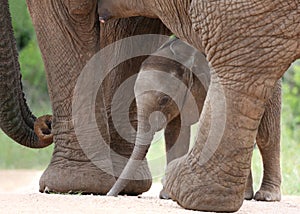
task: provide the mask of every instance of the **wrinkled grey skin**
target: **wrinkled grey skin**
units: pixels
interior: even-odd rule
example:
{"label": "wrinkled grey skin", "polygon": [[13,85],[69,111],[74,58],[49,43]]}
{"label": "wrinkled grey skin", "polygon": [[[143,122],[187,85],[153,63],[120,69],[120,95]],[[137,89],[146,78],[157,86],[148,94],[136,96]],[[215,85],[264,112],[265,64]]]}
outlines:
{"label": "wrinkled grey skin", "polygon": [[[293,61],[300,57],[300,19],[299,15],[300,7],[299,2],[294,0],[268,0],[259,2],[252,0],[239,1],[181,0],[144,0],[139,1],[131,0],[100,0],[98,8],[99,16],[103,17],[102,11],[106,12],[106,21],[110,18],[117,18],[143,15],[158,18],[177,36],[195,47],[206,55],[212,69],[211,83],[207,93],[207,98],[217,99],[221,95],[225,98],[226,108],[222,107],[222,103],[215,108],[219,111],[224,110],[226,114],[226,120],[224,130],[220,130],[222,134],[219,142],[215,141],[218,146],[212,156],[207,159],[199,154],[207,148],[205,142],[209,140],[210,126],[213,122],[210,117],[215,114],[209,106],[208,102],[204,103],[198,136],[195,145],[188,154],[171,162],[167,167],[165,188],[172,198],[185,208],[195,210],[226,212],[233,212],[238,210],[242,205],[246,186],[246,182],[250,172],[251,160],[254,142],[261,121],[265,112],[268,100],[273,96],[278,81]],[[265,139],[262,143],[268,153],[279,152],[279,146],[270,138]],[[272,189],[276,185],[266,182],[266,186],[262,186],[263,192],[261,196],[267,200],[269,196],[263,194],[268,189]],[[275,165],[279,165],[277,160],[270,159]]]}
{"label": "wrinkled grey skin", "polygon": [[[203,54],[195,53],[193,48],[177,39],[173,39],[166,43],[156,52],[145,60],[142,65],[135,84],[135,93],[137,97],[138,121],[138,130],[136,143],[131,159],[140,161],[144,159],[149,148],[155,132],[165,128],[165,138],[167,158],[167,165],[173,160],[187,154],[190,140],[190,126],[198,121],[203,107],[210,79],[210,75],[209,66]],[[253,199],[260,200],[279,201],[281,197],[280,188],[281,181],[280,164],[274,164],[280,162],[279,152],[273,149],[271,154],[268,147],[265,147],[265,139],[273,139],[275,148],[280,146],[280,119],[281,85],[279,81],[273,97],[268,102],[265,113],[261,121],[256,140],[261,152],[264,164],[264,176],[262,186]],[[127,165],[123,173],[111,190],[108,194],[116,196],[128,182],[130,177],[136,169],[138,162],[130,161]],[[245,191],[245,199],[250,200],[253,198],[252,178],[251,171],[247,183],[247,187]],[[169,85],[171,84],[165,76],[162,76],[160,72],[164,72],[168,74],[170,78],[177,78],[180,82],[184,83],[185,88],[180,88],[179,84]],[[152,118],[153,124],[149,124],[151,114],[159,110],[165,117],[158,116],[158,118]],[[177,91],[176,95],[173,99],[160,91],[168,92]],[[147,85],[155,85],[158,91],[146,91]],[[170,197],[164,190],[160,192],[160,198],[166,199]],[[266,188],[270,183],[273,184],[272,188]],[[197,106],[192,106],[192,98]],[[154,126],[148,134],[149,126]],[[172,59],[180,61],[183,65],[178,62],[173,61]],[[186,93],[187,89],[191,94]],[[184,94],[179,92],[184,90]],[[176,104],[173,100],[177,100]]]}
{"label": "wrinkled grey skin", "polygon": [[[157,19],[151,19],[142,17],[114,20],[100,27],[97,11],[97,0],[47,0],[43,1],[33,0],[27,0],[27,5],[35,28],[45,67],[48,86],[53,116],[45,116],[36,120],[26,105],[21,86],[19,67],[17,60],[17,52],[13,36],[7,0],[0,0],[1,37],[0,44],[0,127],[16,141],[30,147],[44,147],[53,141],[55,145],[53,155],[50,163],[40,179],[40,191],[45,192],[49,191],[62,193],[77,192],[100,194],[106,194],[113,185],[116,179],[123,169],[133,149],[133,145],[120,137],[113,126],[110,113],[112,95],[124,80],[138,72],[142,61],[147,57],[141,57],[129,60],[116,67],[107,77],[99,88],[95,111],[98,128],[109,147],[105,150],[91,150],[90,156],[105,160],[107,172],[95,165],[82,149],[85,142],[78,143],[79,134],[86,135],[92,139],[95,130],[88,130],[84,133],[75,134],[72,104],[73,100],[81,97],[74,97],[74,89],[82,70],[90,59],[102,48],[118,40],[129,36],[149,33],[160,34],[170,34],[169,30]],[[141,179],[130,183],[124,190],[123,194],[137,195],[148,190],[151,185],[151,176],[146,162],[136,173]],[[136,128],[136,110],[134,102],[129,111],[131,124]],[[110,149],[124,158],[120,161],[110,153]],[[147,48],[157,47],[153,51],[162,43],[156,41]],[[90,111],[85,113],[84,118],[89,118]],[[127,129],[128,124],[124,124],[122,128]],[[118,57],[119,52],[114,56]],[[131,89],[132,93],[134,84]]]}

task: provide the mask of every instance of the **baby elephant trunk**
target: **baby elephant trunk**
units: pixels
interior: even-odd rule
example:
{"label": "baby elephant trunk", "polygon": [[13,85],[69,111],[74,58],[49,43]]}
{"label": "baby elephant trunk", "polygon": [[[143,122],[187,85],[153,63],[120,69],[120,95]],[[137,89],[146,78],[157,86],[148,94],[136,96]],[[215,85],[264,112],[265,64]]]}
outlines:
{"label": "baby elephant trunk", "polygon": [[109,196],[116,196],[126,187],[129,182],[130,181],[134,179],[134,175],[137,170],[142,164],[141,164],[145,157],[147,153],[153,138],[154,132],[152,135],[148,134],[145,135],[141,138],[138,134],[135,146],[134,147],[133,151],[130,158],[122,172],[116,182],[111,189],[107,194]]}
{"label": "baby elephant trunk", "polygon": [[145,158],[154,136],[155,132],[158,130],[160,130],[165,123],[166,119],[161,112],[155,112],[149,113],[152,111],[147,111],[145,103],[144,104],[145,99],[139,99],[140,97],[137,99],[138,115],[138,123],[137,134],[134,148],[130,158],[126,165],[121,174],[112,188],[107,195],[110,196],[117,196],[126,186],[130,181],[135,179],[135,172],[139,171],[138,169],[142,164],[142,163]]}

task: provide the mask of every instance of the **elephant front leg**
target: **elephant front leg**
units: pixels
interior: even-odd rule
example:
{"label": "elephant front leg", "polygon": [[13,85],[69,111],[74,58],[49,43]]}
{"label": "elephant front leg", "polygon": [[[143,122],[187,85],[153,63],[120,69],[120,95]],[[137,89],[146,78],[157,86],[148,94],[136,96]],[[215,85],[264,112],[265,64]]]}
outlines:
{"label": "elephant front leg", "polygon": [[263,180],[259,191],[255,194],[254,199],[261,201],[280,201],[281,197],[280,185],[281,185],[280,155],[280,127],[281,105],[281,80],[277,84],[273,95],[266,105],[266,109],[260,124],[256,141],[262,156],[264,173],[263,176]]}
{"label": "elephant front leg", "polygon": [[[101,98],[97,104],[99,108],[95,108],[95,98],[100,86],[100,81],[95,79],[101,77],[99,64],[94,64],[93,57],[99,51],[100,35],[100,26],[96,14],[97,2],[87,0],[83,5],[81,1],[60,1],[52,0],[46,1],[26,0],[30,12],[45,65],[48,86],[53,112],[53,118],[51,129],[55,146],[51,162],[40,179],[40,192],[51,191],[64,193],[73,192],[80,192],[102,194],[106,194],[115,182],[109,148],[109,137],[106,114],[102,91],[100,92]],[[96,124],[95,118],[99,119],[100,123]],[[102,140],[98,137],[102,134]]]}
{"label": "elephant front leg", "polygon": [[196,143],[188,155],[173,161],[168,165],[166,176],[165,188],[172,198],[185,208],[189,209],[207,211],[230,212],[237,211],[243,203],[246,182],[250,172],[254,140],[256,136],[259,123],[264,112],[265,105],[264,100],[260,100],[255,97],[241,92],[241,88],[236,88],[236,84],[231,86],[218,84],[219,81],[212,79],[200,121],[200,127]]}
{"label": "elephant front leg", "polygon": [[184,125],[186,124],[181,124],[181,122],[180,115],[179,115],[171,121],[167,126],[165,130],[165,142],[166,146],[167,164],[168,164],[175,159],[176,159],[183,156],[183,155],[187,154],[189,148],[190,136],[190,126]]}
{"label": "elephant front leg", "polygon": [[[165,139],[166,152],[167,160],[167,165],[172,161],[183,156],[183,155],[187,154],[189,148],[190,138],[190,126],[187,126],[181,123],[180,115],[179,115],[171,121],[167,126],[164,133]],[[163,188],[160,192],[159,197],[162,199],[170,199],[170,198],[167,192]]]}
{"label": "elephant front leg", "polygon": [[[83,193],[106,194],[115,182],[110,156],[109,141],[109,135],[106,123],[107,119],[103,113],[104,105],[102,99],[98,99],[96,111],[97,118],[101,120],[101,123],[92,125],[93,121],[91,115],[90,115],[92,111],[85,111],[86,109],[79,108],[78,112],[74,111],[72,120],[58,116],[54,117],[52,129],[53,130],[55,146],[51,162],[40,179],[40,192],[73,193]],[[81,102],[79,106],[84,106]],[[60,114],[59,110],[56,114]],[[68,103],[68,100],[63,101]]]}

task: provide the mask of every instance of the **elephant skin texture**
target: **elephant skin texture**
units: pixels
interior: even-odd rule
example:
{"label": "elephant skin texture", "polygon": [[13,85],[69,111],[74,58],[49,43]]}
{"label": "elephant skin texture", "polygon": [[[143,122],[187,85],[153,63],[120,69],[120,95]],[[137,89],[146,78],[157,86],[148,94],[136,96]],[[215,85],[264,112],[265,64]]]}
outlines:
{"label": "elephant skin texture", "polygon": [[[172,39],[165,44],[156,52],[145,60],[142,65],[135,84],[135,91],[137,103],[138,119],[138,130],[136,144],[131,159],[140,161],[144,159],[149,148],[155,132],[165,128],[165,137],[167,160],[167,165],[175,159],[185,155],[188,151],[190,139],[190,126],[198,121],[203,107],[210,78],[210,72],[208,63],[203,55],[187,44],[177,39]],[[281,99],[281,84],[279,80],[273,95],[268,102],[265,112],[258,130],[256,141],[262,156],[264,168],[264,175],[262,185],[260,189],[255,195],[254,199],[268,201],[279,201],[281,197],[280,189],[281,179],[279,150],[280,146],[280,121]],[[245,192],[245,199],[250,200],[253,198],[252,176],[250,171]],[[109,194],[116,196],[128,180],[119,178]],[[121,177],[129,178],[136,169],[128,164]],[[155,124],[149,124],[149,119],[152,113],[159,111],[165,116],[158,115],[158,118],[152,119]],[[169,199],[168,195],[163,189],[160,194],[160,198]],[[181,83],[183,83],[183,87],[178,83],[172,83],[172,78],[176,78]],[[156,91],[146,89],[148,84],[157,89]],[[149,129],[151,125],[150,138],[144,137]],[[194,99],[196,106],[193,106],[190,99]],[[166,76],[161,72],[167,73]],[[142,143],[139,139],[143,139]]]}
{"label": "elephant skin texture", "polygon": [[[53,116],[44,116],[36,120],[26,105],[21,85],[19,67],[17,61],[17,52],[13,36],[7,0],[0,1],[1,7],[1,36],[6,39],[1,41],[1,58],[0,64],[2,81],[1,92],[5,92],[1,97],[1,114],[1,128],[14,131],[10,136],[18,142],[31,147],[42,147],[47,146],[44,142],[40,142],[38,138],[49,141],[53,140],[55,145],[53,155],[50,163],[40,179],[40,191],[64,193],[76,192],[100,194],[106,194],[113,185],[126,164],[133,149],[133,144],[120,137],[113,126],[110,112],[112,95],[124,80],[138,72],[141,64],[146,56],[128,60],[117,66],[111,71],[97,91],[95,112],[97,125],[96,129],[85,128],[82,133],[75,133],[75,125],[81,121],[71,115],[77,110],[72,108],[72,103],[83,98],[75,94],[75,87],[83,69],[93,56],[106,46],[120,39],[135,35],[151,33],[158,34],[170,34],[169,30],[162,24],[160,20],[140,17],[116,20],[112,20],[101,26],[97,13],[97,1],[93,0],[76,1],[54,0],[39,1],[35,0],[27,0],[27,4],[36,33],[45,66],[47,80]],[[136,173],[139,180],[128,184],[122,193],[130,195],[137,195],[148,190],[151,185],[151,176],[146,160]],[[104,142],[99,150],[96,145],[86,143],[93,138],[95,132],[100,132]],[[135,103],[133,101],[130,112],[130,121],[133,127],[136,126],[136,111]],[[81,118],[89,118],[91,112],[87,111]],[[121,128],[126,130],[130,124],[125,124]],[[84,151],[82,147],[88,147],[88,152]],[[134,85],[130,87],[133,95]],[[85,137],[87,142],[83,141],[78,141]],[[114,56],[118,57],[118,51]],[[131,136],[134,140],[136,136]],[[14,98],[8,102],[5,101]],[[4,67],[8,65],[12,67]]]}
{"label": "elephant skin texture", "polygon": [[[96,11],[97,1],[75,1],[67,2],[62,0],[58,1],[52,0],[43,2],[27,1],[29,9],[36,31],[41,51],[44,59],[53,111],[53,117],[52,130],[54,137],[55,148],[51,162],[40,180],[40,191],[69,192],[80,192],[100,194],[106,194],[113,184],[125,165],[133,149],[133,144],[121,138],[114,128],[111,117],[111,97],[121,83],[130,76],[138,72],[141,63],[145,57],[131,59],[119,65],[110,72],[99,89],[96,101],[96,118],[98,127],[105,141],[111,147],[99,149],[93,153],[93,146],[88,149],[92,152],[89,157],[82,149],[86,142],[78,142],[79,135],[84,136],[97,130],[87,129],[80,134],[75,133],[72,115],[72,100],[81,98],[72,96],[76,82],[87,62],[102,48],[120,39],[134,35],[149,33],[169,34],[168,30],[158,19],[154,20],[141,17],[118,20],[113,20],[105,25],[100,25]],[[146,161],[136,173],[138,177],[145,178],[128,184],[122,193],[130,195],[136,195],[148,190],[151,185],[151,177]],[[130,117],[133,127],[136,120],[135,103],[130,111]],[[104,162],[104,168],[95,165],[95,162]],[[126,129],[129,124],[125,124],[121,128]],[[116,156],[124,157],[120,161]],[[90,158],[96,157],[93,162]],[[89,117],[89,111],[85,117]]]}
{"label": "elephant skin texture", "polygon": [[[103,0],[98,2],[98,11],[100,19],[106,21],[115,18],[123,18],[135,16],[145,16],[158,18],[180,39],[187,42],[205,54],[211,68],[211,82],[201,116],[198,135],[195,145],[188,154],[171,162],[167,167],[164,187],[171,197],[183,207],[194,210],[225,212],[233,212],[238,210],[242,205],[248,176],[250,172],[251,160],[255,138],[259,135],[258,130],[267,105],[274,92],[279,80],[288,68],[300,55],[300,33],[299,2],[292,0],[268,0],[259,2],[251,0],[241,1],[220,1],[198,0],[187,1],[181,0],[170,1],[160,0],[147,1],[119,0],[111,1]],[[279,145],[269,146],[275,142],[264,139],[263,143],[269,148],[264,152],[269,153],[274,146],[274,150],[279,151]],[[215,124],[217,120],[211,119],[215,114],[219,115],[226,114],[226,119],[224,123]],[[256,197],[270,199],[265,191],[266,187],[262,186],[261,193]],[[215,108],[209,105],[208,101],[216,103]],[[212,131],[215,135],[215,141],[211,137]],[[208,156],[202,155],[211,150]],[[214,148],[209,150],[208,145]],[[268,158],[271,163],[273,158]]]}

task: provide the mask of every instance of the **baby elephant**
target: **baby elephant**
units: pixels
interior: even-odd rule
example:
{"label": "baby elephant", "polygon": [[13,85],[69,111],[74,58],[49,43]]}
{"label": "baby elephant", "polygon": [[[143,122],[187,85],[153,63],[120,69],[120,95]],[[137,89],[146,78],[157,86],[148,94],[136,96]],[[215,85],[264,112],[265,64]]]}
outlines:
{"label": "baby elephant", "polygon": [[[138,113],[138,126],[135,146],[131,157],[121,175],[108,194],[116,196],[127,184],[137,168],[139,167],[140,161],[144,159],[149,148],[155,132],[165,128],[165,137],[167,157],[167,165],[173,160],[182,156],[188,152],[190,139],[190,126],[198,121],[203,107],[210,79],[210,70],[204,55],[196,51],[190,46],[175,38],[173,38],[162,46],[159,50],[145,60],[142,65],[135,84],[135,91]],[[256,142],[260,150],[263,159],[264,171],[263,181],[260,189],[254,196],[255,200],[278,201],[281,197],[280,188],[281,180],[279,154],[280,146],[280,121],[281,99],[281,87],[279,82],[273,96],[268,103],[257,134]],[[245,193],[245,199],[253,199],[252,176],[250,172]],[[160,194],[160,198],[169,198],[163,189]]]}

